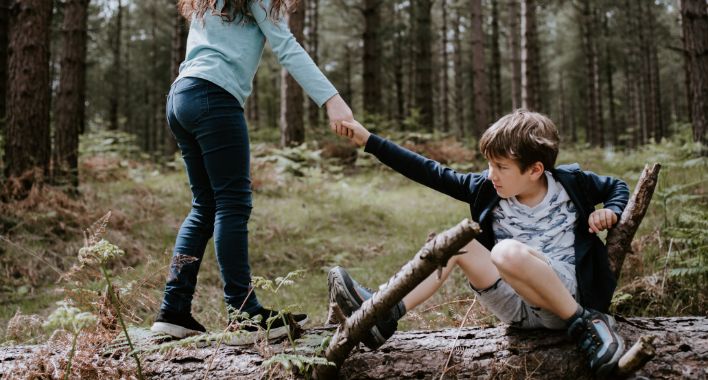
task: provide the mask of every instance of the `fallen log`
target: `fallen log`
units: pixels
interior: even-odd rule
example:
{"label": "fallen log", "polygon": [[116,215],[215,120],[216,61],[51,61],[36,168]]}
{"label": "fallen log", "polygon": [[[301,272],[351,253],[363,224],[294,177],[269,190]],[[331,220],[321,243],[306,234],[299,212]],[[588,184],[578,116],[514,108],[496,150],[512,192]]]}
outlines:
{"label": "fallen log", "polygon": [[[580,380],[593,378],[584,360],[562,332],[542,330],[522,331],[503,326],[493,327],[467,327],[438,330],[398,332],[376,352],[362,347],[354,349],[342,366],[339,375],[340,379],[389,379],[394,378],[445,379],[465,378],[542,379],[569,378]],[[163,352],[141,354],[144,376],[153,379],[201,379],[208,378],[251,379],[293,377],[292,371],[263,366],[267,359],[278,352],[293,353],[286,339],[266,347],[255,345],[235,347],[221,345],[217,352],[216,345],[202,348],[186,347]],[[645,335],[655,336],[656,353],[654,358],[633,374],[631,378],[672,379],[708,379],[708,317],[673,317],[669,318],[632,318],[619,320],[619,333],[630,343]],[[43,346],[0,347],[0,378],[27,378],[21,375]],[[297,344],[300,352],[312,356],[313,350],[327,336],[331,336],[332,330],[312,329]],[[126,355],[115,358],[98,357],[94,365],[118,368],[132,366],[132,358]],[[42,355],[42,361],[59,363],[66,358],[66,352],[53,351]],[[213,363],[207,375],[207,368],[213,358]],[[450,362],[446,363],[451,351]],[[59,371],[57,378],[64,374]]]}

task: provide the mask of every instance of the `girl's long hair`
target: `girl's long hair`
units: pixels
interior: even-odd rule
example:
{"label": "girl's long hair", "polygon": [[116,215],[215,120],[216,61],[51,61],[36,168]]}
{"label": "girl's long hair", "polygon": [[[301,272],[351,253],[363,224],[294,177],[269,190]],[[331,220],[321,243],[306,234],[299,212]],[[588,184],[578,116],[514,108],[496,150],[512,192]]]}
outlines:
{"label": "girl's long hair", "polygon": [[[178,5],[178,9],[180,13],[187,21],[191,21],[193,16],[202,21],[206,12],[209,11],[215,15],[219,15],[223,21],[232,22],[238,18],[240,22],[249,22],[253,20],[253,16],[249,9],[249,4],[253,1],[259,2],[262,7],[262,0],[224,0],[223,6],[218,10],[216,6],[217,0],[179,0]],[[288,7],[293,5],[293,1],[279,0],[272,0],[270,8],[267,12],[272,20],[278,20],[288,9]]]}

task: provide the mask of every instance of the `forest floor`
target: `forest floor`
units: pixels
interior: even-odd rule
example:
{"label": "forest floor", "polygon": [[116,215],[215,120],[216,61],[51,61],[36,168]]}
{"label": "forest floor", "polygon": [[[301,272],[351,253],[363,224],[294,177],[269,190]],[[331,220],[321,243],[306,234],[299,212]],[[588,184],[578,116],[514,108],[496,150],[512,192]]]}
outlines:
{"label": "forest floor", "polygon": [[[253,275],[274,279],[299,270],[292,283],[275,291],[259,291],[258,296],[264,305],[309,313],[312,325],[322,325],[327,313],[327,271],[334,265],[345,266],[359,282],[374,288],[383,283],[417,252],[430,232],[439,232],[470,216],[468,205],[417,184],[388,169],[360,150],[355,164],[351,162],[352,148],[326,140],[307,148],[277,149],[273,144],[253,143],[253,165],[254,206],[249,226],[250,259]],[[47,331],[22,331],[10,322],[13,316],[34,316],[41,321],[55,308],[56,301],[104,289],[100,277],[73,278],[72,267],[79,264],[77,254],[84,243],[84,230],[109,211],[113,212],[104,237],[126,252],[109,266],[117,289],[121,289],[127,310],[132,324],[149,326],[159,306],[175,235],[190,206],[191,195],[180,159],[157,165],[128,148],[120,136],[100,134],[87,137],[82,143],[80,198],[67,197],[60,189],[48,187],[19,202],[0,205],[0,343],[37,342],[49,336]],[[691,147],[676,139],[629,152],[563,147],[558,163],[578,162],[586,170],[622,178],[633,188],[645,163],[659,162],[663,165],[657,190],[633,245],[638,254],[628,256],[612,310],[631,316],[686,315],[706,315],[708,204],[706,193],[708,160],[694,155]],[[456,271],[439,293],[403,319],[401,329],[424,329],[459,325],[474,297],[460,271]],[[210,330],[221,330],[226,322],[221,281],[211,242],[203,260],[192,312]],[[483,170],[487,164],[470,148],[422,135],[395,139],[463,170]],[[487,324],[496,322],[477,304],[464,325]]]}

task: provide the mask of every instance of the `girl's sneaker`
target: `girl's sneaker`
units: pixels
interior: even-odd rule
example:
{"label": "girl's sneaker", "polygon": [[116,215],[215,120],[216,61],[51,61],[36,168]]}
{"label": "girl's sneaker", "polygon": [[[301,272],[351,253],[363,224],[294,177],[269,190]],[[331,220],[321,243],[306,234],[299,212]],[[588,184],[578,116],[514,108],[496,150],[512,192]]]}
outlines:
{"label": "girl's sneaker", "polygon": [[205,327],[195,320],[190,313],[178,313],[160,309],[157,317],[151,328],[151,331],[159,333],[163,333],[179,339],[204,333],[206,332]]}

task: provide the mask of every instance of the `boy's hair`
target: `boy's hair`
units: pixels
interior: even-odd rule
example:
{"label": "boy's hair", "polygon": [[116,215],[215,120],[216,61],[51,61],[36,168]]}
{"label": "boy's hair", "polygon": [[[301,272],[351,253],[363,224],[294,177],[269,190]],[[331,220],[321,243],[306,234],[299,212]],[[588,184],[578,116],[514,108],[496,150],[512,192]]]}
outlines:
{"label": "boy's hair", "polygon": [[553,168],[558,154],[559,138],[557,128],[549,118],[542,114],[522,109],[518,109],[502,117],[483,133],[479,143],[480,152],[488,159],[493,158],[507,158],[515,160],[519,165],[521,172],[525,172],[532,164],[540,161],[546,170]]}

